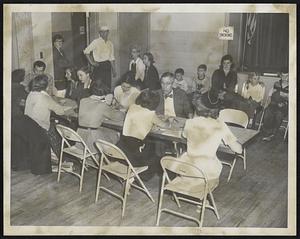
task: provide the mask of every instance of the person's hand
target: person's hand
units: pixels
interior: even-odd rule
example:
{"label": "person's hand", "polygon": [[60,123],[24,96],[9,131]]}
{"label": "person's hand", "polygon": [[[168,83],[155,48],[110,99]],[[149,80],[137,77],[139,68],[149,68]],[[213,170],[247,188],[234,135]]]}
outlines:
{"label": "person's hand", "polygon": [[280,108],[284,106],[284,103],[280,102],[282,103],[278,103],[278,107],[280,107]]}

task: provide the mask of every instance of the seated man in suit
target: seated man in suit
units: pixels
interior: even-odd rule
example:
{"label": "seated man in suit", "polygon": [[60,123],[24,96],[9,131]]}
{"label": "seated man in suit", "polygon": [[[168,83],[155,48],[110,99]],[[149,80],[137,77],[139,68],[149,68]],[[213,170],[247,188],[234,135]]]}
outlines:
{"label": "seated man in suit", "polygon": [[[173,88],[174,79],[174,75],[170,72],[166,72],[162,74],[160,81],[162,89],[157,91],[160,96],[160,101],[158,106],[156,109],[156,113],[163,116],[161,118],[168,119],[171,124],[175,117],[189,118],[193,118],[193,111],[191,105],[185,92],[178,88]],[[157,141],[155,145],[156,156],[162,157],[166,152],[173,152],[173,146],[170,141],[170,144],[164,143],[166,142]]]}
{"label": "seated man in suit", "polygon": [[156,113],[160,115],[170,116],[173,117],[192,118],[193,113],[191,105],[189,101],[188,100],[186,93],[182,90],[178,88],[174,88],[172,87],[174,82],[174,76],[173,74],[169,72],[164,72],[166,73],[163,73],[160,80],[162,89],[161,89],[157,91],[159,94],[161,98],[160,97],[160,102],[157,108],[156,109]]}

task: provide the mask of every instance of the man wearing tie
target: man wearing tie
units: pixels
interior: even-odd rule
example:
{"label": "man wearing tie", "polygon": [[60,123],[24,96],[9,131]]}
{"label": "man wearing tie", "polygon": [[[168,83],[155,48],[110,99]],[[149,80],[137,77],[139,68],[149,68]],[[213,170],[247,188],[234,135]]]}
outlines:
{"label": "man wearing tie", "polygon": [[[94,79],[102,79],[104,84],[110,89],[111,89],[112,74],[114,78],[116,76],[116,72],[114,52],[114,47],[112,42],[108,40],[109,30],[108,26],[102,26],[99,31],[99,38],[93,40],[87,48],[83,51],[90,64],[94,67]],[[92,57],[90,54],[92,51]]]}
{"label": "man wearing tie", "polygon": [[182,90],[178,88],[173,89],[174,77],[173,73],[168,72],[166,72],[162,74],[161,79],[161,87],[163,88],[157,91],[159,93],[160,97],[160,102],[157,108],[156,109],[157,114],[173,117],[192,118],[193,114],[193,111],[191,105],[185,92]]}

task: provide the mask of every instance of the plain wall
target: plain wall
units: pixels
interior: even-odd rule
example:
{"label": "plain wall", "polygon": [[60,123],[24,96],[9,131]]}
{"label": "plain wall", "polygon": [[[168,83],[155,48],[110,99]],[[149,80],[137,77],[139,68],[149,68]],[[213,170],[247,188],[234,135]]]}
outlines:
{"label": "plain wall", "polygon": [[227,53],[227,48],[228,44],[227,40],[219,40],[217,36],[219,29],[220,28],[228,25],[228,14],[222,13],[151,13],[150,31],[150,50],[153,54],[156,62],[156,66],[160,74],[166,71],[174,72],[176,68],[184,68],[186,77],[192,77],[196,75],[197,66],[201,64],[206,64],[208,68],[208,73],[211,75],[214,70],[218,68],[222,56]]}

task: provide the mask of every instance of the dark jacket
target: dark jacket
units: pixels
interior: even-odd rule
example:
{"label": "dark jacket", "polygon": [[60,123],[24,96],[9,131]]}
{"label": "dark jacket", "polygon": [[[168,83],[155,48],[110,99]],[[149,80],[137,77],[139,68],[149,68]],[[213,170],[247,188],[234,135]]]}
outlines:
{"label": "dark jacket", "polygon": [[145,74],[143,84],[143,88],[149,88],[151,90],[156,90],[161,89],[161,88],[158,71],[154,65],[150,65],[150,67],[145,69]]}
{"label": "dark jacket", "polygon": [[69,98],[76,101],[79,107],[80,100],[83,98],[89,97],[91,95],[90,90],[89,88],[84,88],[84,87],[83,83],[79,83],[77,86],[77,88],[73,90]]}
{"label": "dark jacket", "polygon": [[70,63],[68,59],[67,59],[63,50],[61,50],[61,53],[58,51],[56,47],[53,47],[53,56],[54,72],[54,76],[55,86],[58,90],[62,90],[66,88],[66,81],[67,81],[65,77],[65,68],[71,65],[70,64]]}
{"label": "dark jacket", "polygon": [[[182,90],[178,88],[174,89],[173,90],[173,97],[175,113],[177,117],[188,118],[188,115],[193,112],[191,105],[185,92]],[[164,97],[161,89],[159,90],[157,90],[157,92],[160,96],[160,102],[157,108],[156,109],[156,113],[159,114],[163,115],[164,113]]]}

